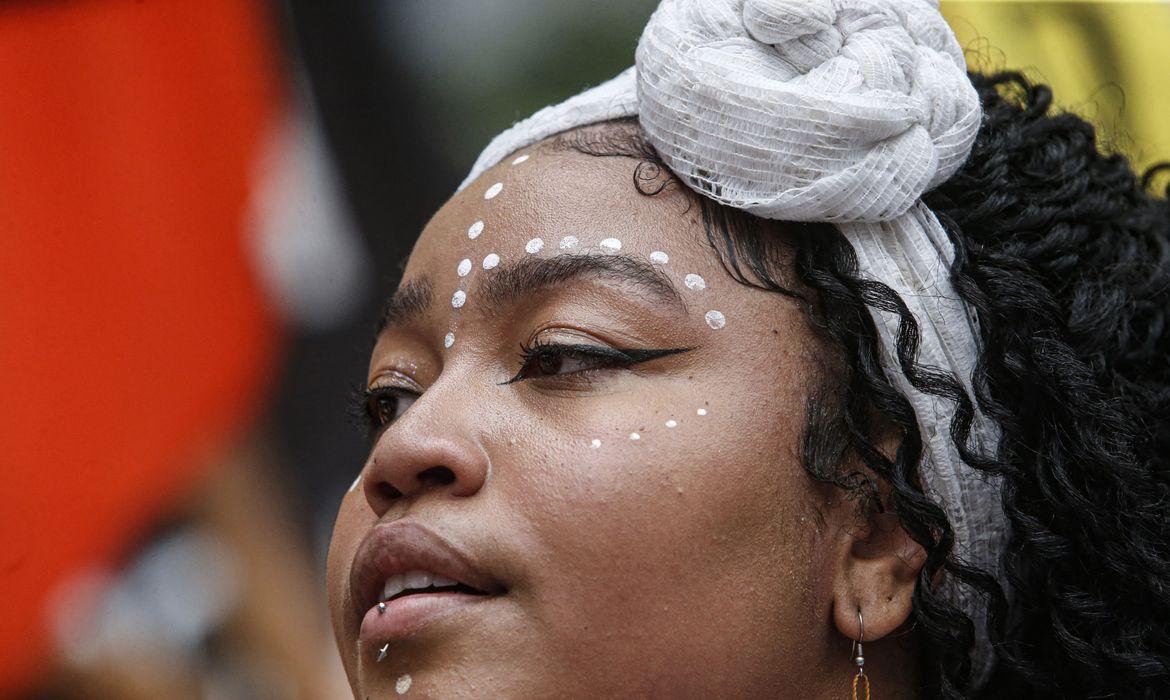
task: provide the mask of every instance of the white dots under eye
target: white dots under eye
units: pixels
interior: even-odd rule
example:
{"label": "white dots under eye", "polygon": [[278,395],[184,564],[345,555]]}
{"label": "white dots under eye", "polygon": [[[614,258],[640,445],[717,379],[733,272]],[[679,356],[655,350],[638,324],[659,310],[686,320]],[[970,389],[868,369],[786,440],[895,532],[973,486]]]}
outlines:
{"label": "white dots under eye", "polygon": [[669,256],[665,252],[659,251],[652,251],[649,256],[650,261],[656,264],[667,264],[669,260]]}
{"label": "white dots under eye", "polygon": [[544,241],[538,237],[529,240],[525,246],[526,253],[533,254],[537,253],[544,248]]}
{"label": "white dots under eye", "polygon": [[489,200],[494,198],[499,195],[503,188],[503,183],[497,182],[489,187],[484,194],[484,199]]}
{"label": "white dots under eye", "polygon": [[559,243],[559,248],[564,250],[574,248],[578,245],[579,241],[577,237],[570,235],[563,237]]}
{"label": "white dots under eye", "polygon": [[455,341],[455,336],[453,332],[448,332],[444,338],[444,348],[451,348]]}
{"label": "white dots under eye", "polygon": [[632,441],[636,441],[640,440],[640,434],[636,432],[634,432],[629,434],[629,439]]}
{"label": "white dots under eye", "polygon": [[601,440],[597,439],[592,439],[590,444],[592,449],[596,449],[600,448],[602,443]]}
{"label": "white dots under eye", "polygon": [[664,422],[667,428],[674,428],[678,426],[678,422],[674,419],[670,419]]}
{"label": "white dots under eye", "polygon": [[710,310],[705,315],[705,319],[710,328],[717,330],[724,328],[726,324],[726,318],[722,312],[715,310]]}
{"label": "white dots under eye", "polygon": [[454,294],[451,301],[452,307],[457,309],[463,307],[466,301],[466,293],[462,290],[457,290]]}
{"label": "white dots under eye", "polygon": [[478,220],[469,227],[467,234],[469,239],[474,240],[483,232],[485,224],[482,220]]}
{"label": "white dots under eye", "polygon": [[606,238],[599,243],[600,247],[606,252],[613,253],[620,251],[622,245],[621,241],[615,238]]}
{"label": "white dots under eye", "polygon": [[685,276],[684,283],[687,288],[694,291],[701,291],[706,288],[706,284],[704,278],[697,274],[691,273]]}
{"label": "white dots under eye", "polygon": [[498,254],[494,253],[490,253],[483,259],[482,266],[484,270],[489,270],[498,266],[500,262],[500,258]]}
{"label": "white dots under eye", "polygon": [[459,277],[463,277],[467,276],[470,272],[472,268],[472,264],[470,259],[464,259],[460,261],[457,267],[457,273]]}
{"label": "white dots under eye", "polygon": [[530,156],[526,154],[520,156],[516,158],[512,161],[512,165],[518,165],[528,160]]}
{"label": "white dots under eye", "polygon": [[696,412],[697,416],[705,416],[709,413],[708,412],[706,408],[698,408]]}

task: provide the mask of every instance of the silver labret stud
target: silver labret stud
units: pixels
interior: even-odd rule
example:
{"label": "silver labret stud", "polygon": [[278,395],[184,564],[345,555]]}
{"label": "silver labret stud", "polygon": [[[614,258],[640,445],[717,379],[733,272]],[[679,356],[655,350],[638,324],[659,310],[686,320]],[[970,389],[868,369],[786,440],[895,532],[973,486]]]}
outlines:
{"label": "silver labret stud", "polygon": [[377,607],[379,614],[384,614],[385,611],[387,606],[385,602],[379,602],[377,606]]}
{"label": "silver labret stud", "polygon": [[376,662],[381,662],[386,658],[388,651],[389,644],[387,643],[380,649]]}

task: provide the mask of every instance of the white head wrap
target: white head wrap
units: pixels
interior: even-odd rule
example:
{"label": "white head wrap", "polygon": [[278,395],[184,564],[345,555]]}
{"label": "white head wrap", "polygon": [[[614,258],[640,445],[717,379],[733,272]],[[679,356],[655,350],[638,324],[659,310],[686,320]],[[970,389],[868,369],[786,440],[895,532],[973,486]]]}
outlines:
{"label": "white head wrap", "polygon": [[[650,142],[673,172],[699,194],[769,219],[833,222],[855,249],[862,274],[895,290],[916,318],[921,336],[917,361],[955,375],[972,397],[971,380],[979,349],[975,316],[953,290],[948,273],[955,251],[936,217],[920,200],[923,193],[948,179],[967,159],[982,118],[979,98],[967,76],[962,51],[937,8],[937,0],[663,0],[645,28],[636,52],[636,65],[601,85],[533,115],[496,137],[479,157],[463,186],[514,151],[572,127],[637,115]],[[870,308],[881,338],[884,370],[911,403],[922,434],[924,453],[920,471],[926,491],[942,506],[954,528],[957,555],[1001,580],[999,558],[1008,531],[996,479],[985,477],[962,462],[951,438],[952,402],[913,389],[896,358],[897,316]],[[980,685],[994,663],[983,620],[986,602],[968,589],[946,581],[946,593],[977,622],[973,680]],[[978,414],[969,441],[976,449],[993,450],[999,437],[995,424]]]}

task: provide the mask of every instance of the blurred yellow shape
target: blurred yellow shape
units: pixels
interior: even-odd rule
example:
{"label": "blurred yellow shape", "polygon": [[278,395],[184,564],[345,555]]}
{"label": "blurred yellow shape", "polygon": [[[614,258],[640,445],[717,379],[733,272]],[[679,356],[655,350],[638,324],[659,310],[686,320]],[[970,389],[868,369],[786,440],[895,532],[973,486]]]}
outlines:
{"label": "blurred yellow shape", "polygon": [[1165,67],[1170,65],[1170,4],[1162,2],[1063,0],[1016,2],[1005,0],[944,0],[940,7],[968,54],[968,66],[977,70],[1020,69],[1033,79],[1051,85],[1058,106],[1085,116],[1098,126],[1098,141],[1103,148],[1128,155],[1139,170],[1161,160],[1170,160],[1170,90],[1166,89]]}

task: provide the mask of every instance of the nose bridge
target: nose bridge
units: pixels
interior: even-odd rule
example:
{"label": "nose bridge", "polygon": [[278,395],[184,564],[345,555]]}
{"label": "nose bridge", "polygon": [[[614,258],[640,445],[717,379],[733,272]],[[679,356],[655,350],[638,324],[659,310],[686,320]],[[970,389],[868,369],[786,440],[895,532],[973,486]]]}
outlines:
{"label": "nose bridge", "polygon": [[474,402],[483,398],[467,390],[467,382],[450,375],[440,377],[409,409],[383,432],[374,446],[366,470],[363,486],[367,500],[379,518],[399,500],[429,492],[457,497],[470,497],[479,492],[486,482],[490,467],[489,457],[480,440],[475,420]]}

